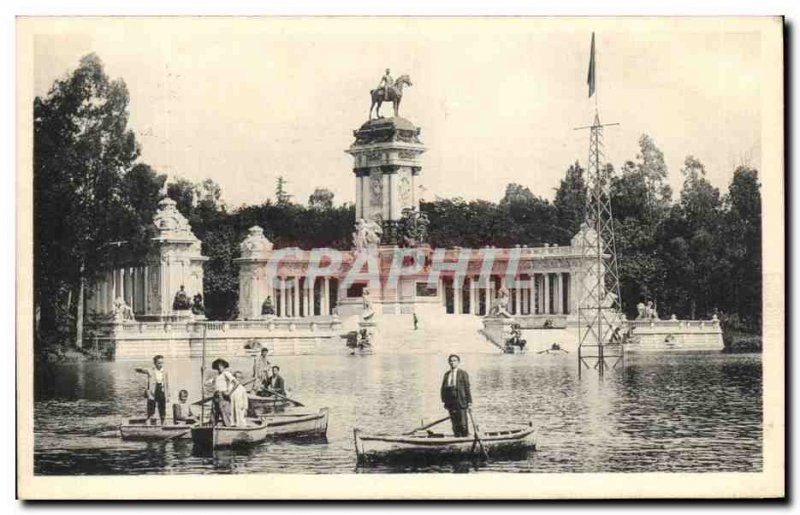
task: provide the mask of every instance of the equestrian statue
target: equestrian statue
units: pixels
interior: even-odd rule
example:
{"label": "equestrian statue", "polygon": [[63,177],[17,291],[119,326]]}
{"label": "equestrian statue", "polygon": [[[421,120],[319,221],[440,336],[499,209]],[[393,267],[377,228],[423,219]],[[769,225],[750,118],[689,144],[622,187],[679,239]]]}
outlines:
{"label": "equestrian statue", "polygon": [[380,114],[380,108],[383,102],[392,102],[395,117],[398,117],[399,106],[402,99],[403,91],[403,87],[413,85],[408,75],[402,75],[395,82],[391,75],[390,69],[386,69],[386,73],[382,76],[377,88],[370,91],[371,99],[372,103],[370,109],[369,116],[369,120],[372,120],[373,109],[375,110],[376,118],[383,118]]}

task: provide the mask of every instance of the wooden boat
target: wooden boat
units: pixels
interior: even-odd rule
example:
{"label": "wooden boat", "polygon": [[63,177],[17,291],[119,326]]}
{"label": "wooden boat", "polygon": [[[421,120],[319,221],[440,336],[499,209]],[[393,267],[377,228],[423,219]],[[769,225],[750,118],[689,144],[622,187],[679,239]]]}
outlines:
{"label": "wooden boat", "polygon": [[290,401],[273,396],[269,397],[265,397],[250,393],[248,396],[248,417],[258,418],[268,414],[282,411],[289,407],[294,406]]}
{"label": "wooden boat", "polygon": [[322,437],[326,436],[328,423],[328,408],[322,408],[317,412],[313,412],[307,409],[302,408],[298,408],[290,412],[273,414],[262,417],[262,420],[267,424],[269,437],[283,436],[306,437]]}
{"label": "wooden boat", "polygon": [[206,449],[213,448],[238,447],[258,444],[271,437],[289,436],[298,437],[322,437],[326,435],[328,422],[328,408],[321,408],[318,412],[314,413],[307,410],[287,413],[265,415],[260,418],[248,418],[248,426],[234,427],[203,425],[192,426],[191,437],[195,446]]}
{"label": "wooden boat", "polygon": [[261,419],[248,419],[246,426],[231,427],[220,425],[213,425],[209,424],[197,425],[191,428],[191,437],[194,444],[197,448],[212,449],[230,447],[247,446],[256,444],[262,442],[266,439],[268,430],[267,424]]}
{"label": "wooden boat", "polygon": [[[410,435],[371,435],[361,434],[360,430],[354,428],[354,436],[356,452],[359,463],[365,463],[387,461],[409,461],[418,463],[446,458],[480,456],[481,452],[474,435],[462,437],[430,432],[420,432]],[[536,431],[531,421],[527,426],[520,426],[482,432],[480,434],[483,447],[489,456],[501,456],[519,452],[534,450],[536,445]]]}
{"label": "wooden boat", "polygon": [[146,424],[146,419],[130,419],[127,424],[123,424],[119,426],[120,433],[122,440],[157,441],[161,441],[171,439],[187,439],[191,438],[191,431],[192,425],[184,424],[172,424],[156,425]]}

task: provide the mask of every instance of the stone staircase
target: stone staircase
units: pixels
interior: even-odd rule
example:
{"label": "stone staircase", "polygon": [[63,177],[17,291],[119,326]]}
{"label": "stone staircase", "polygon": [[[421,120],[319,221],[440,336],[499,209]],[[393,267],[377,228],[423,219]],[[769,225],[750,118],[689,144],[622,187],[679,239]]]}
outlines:
{"label": "stone staircase", "polygon": [[413,330],[413,317],[409,314],[382,314],[378,320],[379,338],[375,351],[379,353],[402,354],[429,354],[446,355],[452,353],[464,354],[483,353],[497,353],[501,351],[478,332],[482,327],[482,320],[478,317],[470,315],[440,315],[430,316],[426,314],[419,314],[419,325],[417,330]]}

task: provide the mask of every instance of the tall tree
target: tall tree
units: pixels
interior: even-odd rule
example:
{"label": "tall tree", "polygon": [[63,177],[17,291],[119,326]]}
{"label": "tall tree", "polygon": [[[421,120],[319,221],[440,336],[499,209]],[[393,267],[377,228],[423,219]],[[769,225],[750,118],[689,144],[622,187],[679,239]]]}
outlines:
{"label": "tall tree", "polygon": [[320,210],[332,209],[333,204],[334,193],[325,188],[316,188],[309,198],[308,204],[310,208]]}
{"label": "tall tree", "polygon": [[291,201],[291,195],[287,193],[286,186],[287,182],[283,176],[279,176],[276,183],[276,204],[280,206],[284,206],[288,205]]}
{"label": "tall tree", "polygon": [[573,235],[577,233],[581,225],[585,219],[587,188],[584,176],[584,171],[577,161],[569,167],[557,190],[554,202],[558,225],[567,231],[567,233]]}
{"label": "tall tree", "polygon": [[128,92],[123,80],[109,80],[98,57],[91,54],[82,58],[77,69],[65,79],[56,81],[46,97],[34,99],[34,203],[35,303],[39,307],[40,321],[50,331],[70,320],[57,320],[58,305],[64,292],[76,291],[75,301],[76,343],[81,345],[85,282],[107,263],[107,245],[126,236],[118,222],[125,217],[123,177],[139,155],[139,149],[132,131],[128,130]]}

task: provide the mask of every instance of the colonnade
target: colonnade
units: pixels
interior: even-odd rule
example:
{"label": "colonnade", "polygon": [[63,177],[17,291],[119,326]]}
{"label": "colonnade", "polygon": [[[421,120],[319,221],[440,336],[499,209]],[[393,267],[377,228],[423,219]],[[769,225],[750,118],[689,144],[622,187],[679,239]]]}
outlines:
{"label": "colonnade", "polygon": [[[567,272],[554,272],[552,273],[537,273],[523,276],[515,280],[520,287],[514,289],[513,284],[507,284],[505,276],[492,276],[481,281],[479,276],[465,277],[462,288],[453,288],[452,283],[448,286],[453,289],[453,313],[460,314],[486,315],[499,288],[505,287],[508,291],[510,298],[507,310],[511,315],[570,314],[573,300],[571,274]],[[444,281],[439,286],[444,292]]]}
{"label": "colonnade", "polygon": [[[316,278],[313,285],[302,276],[283,276],[277,278],[278,287],[271,288],[271,296],[276,317],[305,317],[325,315],[331,315],[336,305],[338,286],[338,279],[327,277]],[[334,294],[330,293],[333,288]],[[263,298],[260,302],[264,302]]]}

